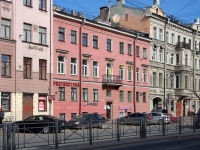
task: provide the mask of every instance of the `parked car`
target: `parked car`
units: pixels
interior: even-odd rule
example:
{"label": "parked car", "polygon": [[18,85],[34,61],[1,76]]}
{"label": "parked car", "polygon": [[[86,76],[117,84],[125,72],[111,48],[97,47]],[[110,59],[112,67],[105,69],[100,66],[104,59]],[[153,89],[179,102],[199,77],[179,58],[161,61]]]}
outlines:
{"label": "parked car", "polygon": [[200,128],[200,107],[196,114],[196,128]]}
{"label": "parked car", "polygon": [[153,112],[149,113],[152,118],[152,124],[162,124],[163,122],[163,117],[164,119],[164,123],[170,123],[171,122],[170,118],[167,114],[159,112]]}
{"label": "parked car", "polygon": [[58,132],[60,132],[62,130],[66,129],[67,124],[66,120],[63,120],[58,118],[54,116],[48,115],[33,115],[21,121],[16,121],[16,132],[36,132],[45,133],[49,133],[54,131],[55,133],[55,128],[56,124],[54,123],[58,122]]}
{"label": "parked car", "polygon": [[118,118],[120,119],[120,124],[127,124],[140,125],[141,119],[142,117],[146,117],[147,121],[146,124],[149,125],[151,124],[151,121],[152,119],[150,115],[145,113],[131,113],[127,116]]}
{"label": "parked car", "polygon": [[168,115],[170,118],[171,122],[178,122],[178,117],[174,117],[172,114],[168,114]]}
{"label": "parked car", "polygon": [[71,129],[72,128],[83,129],[89,127],[90,120],[92,120],[92,124],[94,128],[95,127],[102,128],[102,126],[106,121],[105,117],[102,116],[97,113],[83,113],[85,114],[81,114],[75,117],[68,121],[67,127]]}

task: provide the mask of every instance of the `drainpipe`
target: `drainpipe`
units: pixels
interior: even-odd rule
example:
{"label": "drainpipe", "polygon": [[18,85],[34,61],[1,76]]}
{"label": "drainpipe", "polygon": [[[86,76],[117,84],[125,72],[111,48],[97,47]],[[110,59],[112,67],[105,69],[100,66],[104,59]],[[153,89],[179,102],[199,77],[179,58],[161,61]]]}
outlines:
{"label": "drainpipe", "polygon": [[[52,35],[51,37],[52,34],[51,31],[52,24],[51,20],[52,14],[52,9],[51,4],[52,6],[52,0],[50,0],[50,43],[49,41],[50,45],[50,60],[48,61],[50,61],[49,65],[50,69],[49,80],[49,95],[51,95],[51,85],[52,79],[51,81],[52,76],[51,73],[52,69],[51,71],[51,67],[52,61],[51,63],[52,59],[51,58],[52,54],[51,56],[52,50],[51,42],[52,44],[51,39]],[[49,115],[52,115],[52,110],[51,112],[52,106],[52,101],[49,101]]]}
{"label": "drainpipe", "polygon": [[80,27],[79,28],[79,84],[80,82],[79,87],[79,114],[83,113],[82,112],[82,108],[81,110],[82,104],[81,106],[82,102],[82,71],[81,67],[82,68],[81,66],[82,62],[81,64],[82,60],[82,28],[84,25],[86,21],[86,17],[84,17],[82,21],[82,23]]}
{"label": "drainpipe", "polygon": [[137,33],[136,37],[133,42],[133,51],[134,55],[133,55],[134,69],[133,84],[133,91],[134,97],[133,102],[134,114],[136,111],[136,41],[137,41],[139,37],[139,33]]}

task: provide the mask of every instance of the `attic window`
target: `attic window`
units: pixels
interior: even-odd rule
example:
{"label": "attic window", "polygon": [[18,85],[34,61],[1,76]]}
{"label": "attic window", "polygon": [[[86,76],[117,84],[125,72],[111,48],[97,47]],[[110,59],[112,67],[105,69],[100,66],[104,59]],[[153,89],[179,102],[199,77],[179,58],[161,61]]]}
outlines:
{"label": "attic window", "polygon": [[128,21],[128,14],[125,14],[125,21]]}

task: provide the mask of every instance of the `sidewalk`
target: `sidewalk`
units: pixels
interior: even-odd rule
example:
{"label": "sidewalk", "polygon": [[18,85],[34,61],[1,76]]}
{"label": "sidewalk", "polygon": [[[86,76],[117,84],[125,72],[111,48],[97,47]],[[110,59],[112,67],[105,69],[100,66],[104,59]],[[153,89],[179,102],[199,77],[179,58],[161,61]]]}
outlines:
{"label": "sidewalk", "polygon": [[[120,141],[117,141],[117,139],[112,139],[100,141],[93,141],[92,145],[89,145],[89,141],[87,142],[68,144],[62,144],[58,146],[58,150],[91,150],[101,148],[110,147],[119,145],[123,145],[143,142],[156,141],[168,139],[172,139],[183,138],[198,136],[200,135],[200,130],[195,131],[197,132],[184,132],[181,134],[176,133],[174,134],[166,134],[165,136],[161,135],[147,135],[147,137],[145,138],[135,137],[131,137],[121,138]],[[55,145],[53,146],[46,146],[42,147],[28,148],[28,150],[56,150]],[[26,149],[21,149],[24,150]]]}

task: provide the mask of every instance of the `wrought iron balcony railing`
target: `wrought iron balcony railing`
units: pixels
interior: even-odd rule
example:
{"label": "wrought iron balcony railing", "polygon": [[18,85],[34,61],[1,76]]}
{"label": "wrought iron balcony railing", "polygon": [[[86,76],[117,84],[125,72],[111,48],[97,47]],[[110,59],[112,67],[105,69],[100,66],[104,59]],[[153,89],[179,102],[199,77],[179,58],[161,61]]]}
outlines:
{"label": "wrought iron balcony railing", "polygon": [[121,78],[120,80],[120,76],[118,75],[112,75],[106,74],[102,76],[103,78],[103,84],[123,84]]}
{"label": "wrought iron balcony railing", "polygon": [[178,42],[176,46],[178,48],[192,49],[191,48],[191,44],[190,44],[183,42]]}

